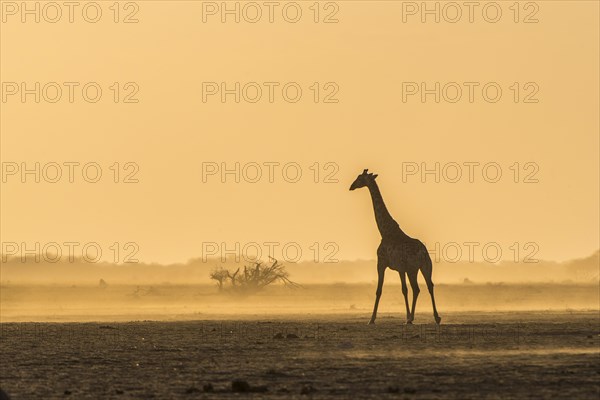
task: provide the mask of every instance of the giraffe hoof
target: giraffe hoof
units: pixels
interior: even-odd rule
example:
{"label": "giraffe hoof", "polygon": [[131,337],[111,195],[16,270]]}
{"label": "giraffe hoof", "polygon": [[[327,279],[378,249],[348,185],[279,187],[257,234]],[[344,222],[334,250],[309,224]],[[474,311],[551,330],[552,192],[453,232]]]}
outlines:
{"label": "giraffe hoof", "polygon": [[375,323],[375,321],[374,320],[370,320],[368,323],[368,325],[374,325]]}
{"label": "giraffe hoof", "polygon": [[434,316],[435,321],[437,325],[440,325],[441,321],[441,317],[437,316]]}

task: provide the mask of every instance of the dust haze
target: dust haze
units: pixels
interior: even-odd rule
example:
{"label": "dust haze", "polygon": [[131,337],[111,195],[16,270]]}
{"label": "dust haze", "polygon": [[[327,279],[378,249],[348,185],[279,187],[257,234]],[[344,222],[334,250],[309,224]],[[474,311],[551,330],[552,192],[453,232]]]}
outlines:
{"label": "dust haze", "polygon": [[[157,264],[132,264],[88,263],[82,260],[55,263],[41,262],[22,262],[20,258],[7,258],[1,269],[1,322],[40,321],[86,321],[179,320],[270,317],[310,314],[366,315],[371,311],[377,276],[374,261],[344,261],[336,263],[283,263],[291,280],[300,286],[292,288],[275,283],[256,293],[244,296],[218,290],[216,283],[208,277],[216,265],[234,269],[250,263],[229,261],[193,259],[184,264],[161,265]],[[547,310],[551,311],[598,310],[600,302],[598,270],[599,256],[597,252],[588,257],[560,263],[544,261],[529,264],[506,261],[496,264],[482,263],[434,263],[434,278],[442,312]],[[403,315],[403,300],[398,274],[389,269],[386,273],[380,313],[401,319]],[[429,322],[431,305],[428,296],[419,296],[416,321]],[[425,285],[420,275],[420,286]]]}

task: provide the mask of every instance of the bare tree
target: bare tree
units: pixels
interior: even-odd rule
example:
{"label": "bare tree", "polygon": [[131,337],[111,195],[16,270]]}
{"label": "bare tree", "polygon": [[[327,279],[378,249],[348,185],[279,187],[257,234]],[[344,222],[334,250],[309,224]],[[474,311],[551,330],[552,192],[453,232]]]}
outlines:
{"label": "bare tree", "polygon": [[289,287],[300,287],[300,285],[294,282],[289,279],[289,273],[285,270],[285,266],[281,264],[275,259],[271,258],[271,264],[266,264],[261,261],[254,262],[249,266],[244,266],[242,271],[240,267],[233,273],[222,267],[217,268],[210,273],[210,278],[216,281],[219,291],[229,289],[232,293],[248,295],[261,291],[267,286],[276,282],[280,282]]}

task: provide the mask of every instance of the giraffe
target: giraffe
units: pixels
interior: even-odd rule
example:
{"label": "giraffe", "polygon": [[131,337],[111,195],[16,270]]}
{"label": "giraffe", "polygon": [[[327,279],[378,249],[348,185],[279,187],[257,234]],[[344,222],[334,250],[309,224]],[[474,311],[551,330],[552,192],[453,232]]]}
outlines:
{"label": "giraffe", "polygon": [[[441,319],[437,311],[434,296],[434,285],[432,281],[432,261],[424,244],[420,241],[410,237],[402,231],[398,224],[392,217],[386,207],[376,181],[377,174],[369,173],[366,168],[351,185],[350,191],[364,187],[368,187],[372,199],[376,223],[382,237],[381,243],[377,250],[377,263],[378,281],[373,312],[369,324],[374,324],[376,318],[379,301],[381,297],[385,271],[388,267],[398,272],[401,280],[407,315],[407,324],[413,324],[416,303],[420,291],[417,280],[419,269],[425,278],[432,302],[434,320],[439,326]],[[407,275],[413,292],[412,307],[409,309],[408,292],[406,281]]]}

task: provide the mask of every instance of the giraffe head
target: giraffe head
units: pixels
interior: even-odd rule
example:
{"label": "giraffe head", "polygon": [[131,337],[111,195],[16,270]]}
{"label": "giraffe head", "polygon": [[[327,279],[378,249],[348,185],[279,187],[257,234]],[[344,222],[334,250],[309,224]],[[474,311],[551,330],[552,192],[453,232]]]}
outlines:
{"label": "giraffe head", "polygon": [[371,173],[368,173],[368,169],[365,169],[362,174],[359,174],[355,181],[352,184],[349,190],[353,190],[367,186],[368,186],[373,182],[374,182],[376,178],[379,175]]}

